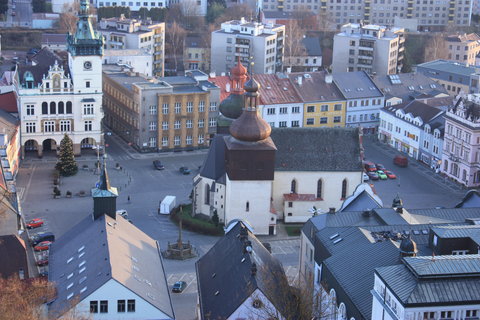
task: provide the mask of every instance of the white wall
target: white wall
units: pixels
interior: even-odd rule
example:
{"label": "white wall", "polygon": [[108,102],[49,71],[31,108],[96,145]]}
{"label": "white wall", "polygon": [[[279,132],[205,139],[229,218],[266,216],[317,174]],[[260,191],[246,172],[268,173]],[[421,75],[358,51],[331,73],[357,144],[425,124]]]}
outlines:
{"label": "white wall", "polygon": [[[288,104],[262,105],[259,106],[259,107],[262,118],[266,121],[273,127],[279,127],[281,121],[286,121],[286,127],[292,127],[292,121],[298,121],[299,127],[303,127],[303,103],[290,103]],[[287,107],[287,113],[280,113],[280,108],[284,108]],[[293,107],[298,107],[299,111],[298,113],[292,113]],[[269,114],[269,109],[274,108],[276,112],[273,114]]]}
{"label": "white wall", "polygon": [[[248,298],[227,318],[228,320],[249,319],[266,319],[270,318],[275,315],[275,318],[279,320],[283,320],[284,318],[277,310],[260,289],[256,289],[252,295]],[[253,307],[253,302],[258,299],[258,300],[262,301],[263,306],[257,309]]]}
{"label": "white wall", "polygon": [[105,53],[103,57],[103,64],[126,64],[132,67],[134,72],[138,72],[145,75],[149,77],[152,76],[153,68],[153,56],[145,54],[140,55],[119,55],[115,54],[109,56],[110,50],[105,50]]}
{"label": "white wall", "polygon": [[[116,320],[129,319],[127,320],[144,319],[172,319],[163,312],[159,310],[151,304],[113,279],[111,279],[101,287],[77,304],[76,311],[87,316],[90,316],[94,319],[100,319],[104,320],[109,319]],[[128,300],[130,299],[135,299],[135,312],[129,312],[121,313],[117,312],[117,300]],[[108,313],[89,313],[90,301],[99,301],[99,309],[100,307],[100,300],[108,300]],[[152,295],[158,299],[159,295],[152,291]]]}

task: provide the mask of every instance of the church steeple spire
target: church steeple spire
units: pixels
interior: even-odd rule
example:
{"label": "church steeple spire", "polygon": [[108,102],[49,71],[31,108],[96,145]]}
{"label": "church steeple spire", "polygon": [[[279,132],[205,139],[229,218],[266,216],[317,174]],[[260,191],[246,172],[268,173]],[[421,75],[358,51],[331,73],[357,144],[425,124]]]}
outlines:
{"label": "church steeple spire", "polygon": [[100,180],[97,184],[96,188],[93,188],[91,192],[94,202],[93,215],[93,219],[96,219],[106,214],[115,219],[116,217],[116,199],[118,196],[118,192],[116,188],[111,186],[110,183],[106,167],[106,156],[104,156],[101,175],[100,176]]}
{"label": "church steeple spire", "polygon": [[68,50],[72,56],[81,55],[103,55],[103,38],[94,30],[89,12],[89,4],[88,0],[80,0],[79,20],[77,22],[75,35],[69,34],[67,38],[68,44]]}

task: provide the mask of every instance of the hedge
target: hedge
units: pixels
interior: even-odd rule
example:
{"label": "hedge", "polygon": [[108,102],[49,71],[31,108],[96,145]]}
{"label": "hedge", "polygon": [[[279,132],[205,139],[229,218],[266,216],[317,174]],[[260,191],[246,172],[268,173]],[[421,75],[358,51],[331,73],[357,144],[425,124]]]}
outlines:
{"label": "hedge", "polygon": [[190,204],[188,205],[182,205],[182,211],[180,211],[180,206],[173,209],[173,210],[169,218],[177,224],[179,224],[180,216],[182,219],[182,227],[184,229],[202,234],[219,236],[224,235],[224,229],[220,226],[216,226],[211,222],[196,218],[192,217],[191,214],[192,205]]}

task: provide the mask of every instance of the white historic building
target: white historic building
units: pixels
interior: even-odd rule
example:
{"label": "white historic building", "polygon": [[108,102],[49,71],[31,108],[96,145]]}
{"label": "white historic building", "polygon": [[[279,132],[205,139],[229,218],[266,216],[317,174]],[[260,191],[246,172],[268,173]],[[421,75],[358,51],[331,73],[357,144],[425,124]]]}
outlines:
{"label": "white historic building", "polygon": [[102,59],[103,45],[102,40],[94,30],[88,14],[88,2],[82,2],[80,10],[76,33],[68,35],[68,52],[53,53],[48,48],[44,48],[32,58],[32,65],[18,66],[14,82],[21,122],[21,142],[24,156],[25,151],[38,151],[38,156],[42,156],[44,151],[56,151],[59,144],[64,135],[68,134],[73,141],[75,154],[80,155],[82,148],[90,148],[94,145],[103,143],[101,124],[103,116],[102,107]]}

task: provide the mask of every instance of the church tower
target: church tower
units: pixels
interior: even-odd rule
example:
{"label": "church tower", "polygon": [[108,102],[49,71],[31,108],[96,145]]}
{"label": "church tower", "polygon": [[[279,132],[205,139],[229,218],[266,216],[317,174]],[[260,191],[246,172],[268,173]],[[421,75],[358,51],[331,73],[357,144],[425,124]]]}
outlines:
{"label": "church tower", "polygon": [[91,190],[92,197],[94,202],[93,215],[94,220],[106,214],[116,220],[116,200],[118,196],[117,188],[111,186],[110,183],[106,167],[106,163],[104,158],[102,169],[99,181],[96,187]]}
{"label": "church tower", "polygon": [[252,77],[245,85],[245,103],[242,114],[231,125],[229,130],[231,135],[224,138],[226,147],[225,153],[226,185],[226,197],[227,201],[225,217],[226,223],[235,218],[247,221],[250,225],[255,226],[254,234],[275,234],[276,216],[271,211],[272,184],[274,177],[274,171],[276,147],[270,136],[271,128],[269,124],[259,117],[257,107],[260,86]]}

